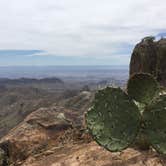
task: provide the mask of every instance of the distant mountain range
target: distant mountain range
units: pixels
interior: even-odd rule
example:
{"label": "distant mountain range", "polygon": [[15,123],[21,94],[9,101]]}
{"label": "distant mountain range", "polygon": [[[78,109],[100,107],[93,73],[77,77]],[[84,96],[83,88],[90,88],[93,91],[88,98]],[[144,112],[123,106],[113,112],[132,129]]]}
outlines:
{"label": "distant mountain range", "polygon": [[85,78],[85,79],[89,77],[90,78],[104,78],[109,77],[124,78],[128,77],[128,66],[26,66],[14,67],[11,66],[7,67],[0,67],[0,78],[37,78],[35,79],[52,77],[65,78]]}
{"label": "distant mountain range", "polygon": [[64,82],[60,79],[53,77],[55,78],[43,78],[41,79],[27,78],[11,79],[7,78],[0,78],[0,85],[9,85],[9,84],[13,85],[16,84],[14,85],[19,84],[27,84],[42,83],[56,83],[63,84]]}

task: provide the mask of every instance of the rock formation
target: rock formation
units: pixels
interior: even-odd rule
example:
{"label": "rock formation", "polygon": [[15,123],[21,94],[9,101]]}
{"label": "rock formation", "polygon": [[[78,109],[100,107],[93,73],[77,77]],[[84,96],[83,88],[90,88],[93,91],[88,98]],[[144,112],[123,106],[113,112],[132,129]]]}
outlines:
{"label": "rock formation", "polygon": [[[66,109],[62,107],[52,107],[50,108],[41,108],[27,116],[27,118],[17,126],[10,131],[6,136],[1,139],[0,144],[0,149],[2,145],[2,144],[6,143],[10,152],[10,156],[11,161],[24,160],[30,155],[34,154],[38,152],[42,149],[44,149],[53,144],[55,146],[61,146],[66,141],[68,141],[66,137],[65,135],[64,137],[65,131],[70,131],[67,135],[68,138],[72,133],[73,131],[74,133],[74,126],[78,123],[80,115],[76,112],[71,111],[73,110]],[[1,156],[5,155],[1,151]],[[64,136],[63,140],[62,142],[62,136]],[[3,150],[5,150],[4,147]]]}
{"label": "rock formation", "polygon": [[[65,106],[59,106],[56,102],[53,106],[47,107],[42,107],[31,113],[20,123],[15,127],[6,135],[0,139],[0,164],[6,162],[10,161],[10,164],[21,165],[21,163],[29,157],[34,156],[50,149],[51,147],[58,148],[68,144],[71,145],[79,142],[84,140],[83,126],[84,122],[83,120],[84,115],[84,111],[86,111],[89,107],[91,99],[93,95],[89,92],[81,92],[80,95],[74,97],[70,99],[64,101],[59,104]],[[69,109],[71,103],[74,109]],[[80,110],[77,109],[77,106],[79,106]]]}
{"label": "rock formation", "polygon": [[130,75],[140,72],[150,73],[154,75],[161,84],[161,85],[166,86],[166,39],[160,39],[159,41],[155,41],[153,37],[145,37],[141,42],[137,44],[133,51],[130,63]]}

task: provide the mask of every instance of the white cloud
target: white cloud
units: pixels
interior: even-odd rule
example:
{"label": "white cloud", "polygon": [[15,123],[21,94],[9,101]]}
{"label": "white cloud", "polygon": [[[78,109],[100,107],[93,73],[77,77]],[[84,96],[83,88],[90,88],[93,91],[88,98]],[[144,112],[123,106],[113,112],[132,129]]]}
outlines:
{"label": "white cloud", "polygon": [[[0,49],[39,49],[47,51],[50,55],[75,56],[93,56],[97,57],[102,56],[110,56],[117,55],[123,44],[133,45],[146,35],[154,35],[166,29],[166,1],[164,0],[115,0],[58,0],[0,0]],[[121,51],[118,55],[122,55]]]}

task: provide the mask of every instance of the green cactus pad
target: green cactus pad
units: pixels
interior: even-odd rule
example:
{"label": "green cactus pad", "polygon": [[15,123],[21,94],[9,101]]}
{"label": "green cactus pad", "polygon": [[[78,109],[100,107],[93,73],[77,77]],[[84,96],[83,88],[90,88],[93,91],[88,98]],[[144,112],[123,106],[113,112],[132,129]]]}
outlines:
{"label": "green cactus pad", "polygon": [[143,115],[143,119],[145,124],[145,132],[147,136],[149,141],[151,144],[159,153],[166,154],[166,95],[163,95],[161,96],[153,102],[152,103],[150,106],[148,106]]}
{"label": "green cactus pad", "polygon": [[107,149],[108,150],[113,152],[118,151],[120,151],[126,148],[133,142],[136,137],[140,123],[140,115],[139,111],[137,107],[133,101],[129,99],[128,95],[119,88],[113,88],[107,87],[106,89],[102,90],[99,91],[95,96],[94,103],[93,101],[93,106],[85,115],[87,127],[90,133],[93,137],[96,142]]}
{"label": "green cactus pad", "polygon": [[135,100],[142,103],[147,104],[152,101],[152,100],[159,92],[159,86],[157,82],[153,77],[152,75],[144,73],[138,73],[140,74],[136,74],[131,77],[128,82],[127,89],[128,95]]}

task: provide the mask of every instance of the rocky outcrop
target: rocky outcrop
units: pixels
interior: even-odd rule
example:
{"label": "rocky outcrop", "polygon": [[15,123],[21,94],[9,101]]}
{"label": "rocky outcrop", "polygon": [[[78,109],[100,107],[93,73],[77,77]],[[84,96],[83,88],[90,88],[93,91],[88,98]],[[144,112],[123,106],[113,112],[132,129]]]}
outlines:
{"label": "rocky outcrop", "polygon": [[[64,88],[63,82],[59,82],[60,86],[54,83],[58,80],[50,79],[43,79],[39,81],[30,79],[8,80],[10,79],[0,79],[0,166],[6,166],[10,165],[13,166],[21,165],[22,162],[31,156],[36,155],[52,147],[58,148],[67,144],[71,145],[84,139],[84,130],[82,129],[84,116],[84,112],[89,108],[92,96],[91,92],[83,91],[80,92],[79,87],[73,88],[68,91],[66,87]],[[87,136],[87,141],[89,138]]]}
{"label": "rocky outcrop", "polygon": [[165,164],[165,160],[160,157],[155,152],[145,151],[141,151],[137,149],[129,148],[125,150],[122,152],[112,153],[104,149],[92,141],[91,143],[85,143],[79,144],[72,146],[66,146],[62,148],[53,148],[46,151],[36,156],[31,156],[21,165],[24,166],[164,166]]}
{"label": "rocky outcrop", "polygon": [[71,110],[63,108],[64,107],[53,107],[49,108],[41,108],[38,110],[30,114],[26,119],[13,129],[4,137],[1,139],[0,146],[5,143],[8,151],[9,151],[10,160],[15,162],[24,160],[30,155],[37,153],[41,150],[53,145],[56,146],[60,146],[65,142],[64,137],[63,141],[61,140],[67,130],[70,130],[70,133],[68,133],[68,136],[73,132],[75,124],[78,123],[79,115]]}
{"label": "rocky outcrop", "polygon": [[[66,145],[71,145],[79,142],[83,140],[87,140],[88,141],[92,139],[84,131],[84,112],[89,108],[91,101],[93,95],[89,92],[83,91],[79,95],[74,97],[70,99],[65,100],[59,104],[55,104],[49,107],[37,109],[37,110],[31,113],[18,125],[14,128],[5,136],[0,140],[0,147],[5,144],[5,150],[7,150],[9,155],[10,162],[18,165],[28,158],[28,157],[33,156],[45,151],[51,147],[57,148]],[[3,157],[3,152],[1,156]],[[73,107],[72,109],[71,104]]]}
{"label": "rocky outcrop", "polygon": [[166,86],[166,39],[161,39],[158,41],[154,41],[154,38],[152,37],[145,37],[141,42],[137,44],[133,51],[130,63],[130,75],[141,72],[149,73],[155,76],[157,79],[161,84],[161,85]]}

